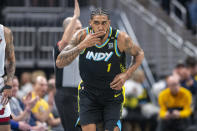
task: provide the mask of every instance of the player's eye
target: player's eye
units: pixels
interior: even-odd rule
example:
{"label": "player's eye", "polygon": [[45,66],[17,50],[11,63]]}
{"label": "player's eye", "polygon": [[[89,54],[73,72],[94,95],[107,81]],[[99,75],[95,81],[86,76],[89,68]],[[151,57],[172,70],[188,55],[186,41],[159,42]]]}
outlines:
{"label": "player's eye", "polygon": [[99,22],[98,21],[94,21],[95,26],[96,25],[99,25]]}
{"label": "player's eye", "polygon": [[108,23],[105,21],[101,23],[103,24],[101,25],[106,25]]}

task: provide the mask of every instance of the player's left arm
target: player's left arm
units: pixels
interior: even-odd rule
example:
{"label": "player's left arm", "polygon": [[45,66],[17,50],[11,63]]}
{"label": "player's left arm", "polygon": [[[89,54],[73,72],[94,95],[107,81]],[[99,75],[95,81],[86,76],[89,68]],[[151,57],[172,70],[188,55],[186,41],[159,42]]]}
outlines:
{"label": "player's left arm", "polygon": [[[3,96],[5,99],[3,99],[2,98],[2,104],[7,103],[6,98],[11,97],[12,95],[11,91],[12,83],[13,78],[15,73],[15,54],[14,50],[13,37],[12,31],[9,28],[5,27],[4,28],[4,32],[6,44],[5,54],[6,56],[6,63],[7,61],[6,65],[7,81],[5,82],[5,86],[3,88]],[[4,102],[3,100],[5,100]]]}
{"label": "player's left arm", "polygon": [[119,50],[121,51],[119,52],[124,52],[134,57],[133,62],[132,61],[128,69],[124,72],[117,75],[111,83],[110,86],[112,89],[119,90],[121,89],[125,82],[132,74],[141,64],[143,60],[144,56],[144,52],[143,51],[138,45],[134,44],[134,43],[130,37],[124,32],[120,32],[117,40]]}

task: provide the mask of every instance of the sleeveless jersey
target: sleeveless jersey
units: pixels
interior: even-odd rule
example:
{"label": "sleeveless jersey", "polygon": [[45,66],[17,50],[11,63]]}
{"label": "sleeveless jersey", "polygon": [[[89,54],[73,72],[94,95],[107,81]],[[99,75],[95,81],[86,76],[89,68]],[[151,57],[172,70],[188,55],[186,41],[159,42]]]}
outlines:
{"label": "sleeveless jersey", "polygon": [[[85,49],[80,53],[79,62],[80,75],[84,84],[84,86],[97,88],[102,89],[111,89],[110,84],[113,80],[116,75],[120,73],[125,71],[126,67],[125,65],[126,59],[125,53],[124,52],[120,52],[117,46],[117,40],[119,32],[119,30],[113,29],[110,26],[109,34],[107,40],[101,45],[97,45]],[[91,28],[87,27],[86,32],[88,34],[93,32]]]}
{"label": "sleeveless jersey", "polygon": [[0,76],[1,78],[4,74],[4,69],[5,55],[5,49],[6,45],[4,33],[4,29],[3,25],[0,24]]}

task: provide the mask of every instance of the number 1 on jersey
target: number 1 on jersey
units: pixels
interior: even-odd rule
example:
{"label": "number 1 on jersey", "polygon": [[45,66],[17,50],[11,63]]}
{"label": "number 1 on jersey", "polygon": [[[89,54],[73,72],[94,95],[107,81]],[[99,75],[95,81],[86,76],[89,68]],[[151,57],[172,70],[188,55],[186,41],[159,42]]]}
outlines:
{"label": "number 1 on jersey", "polygon": [[108,65],[107,72],[110,72],[111,67],[111,63],[109,64]]}

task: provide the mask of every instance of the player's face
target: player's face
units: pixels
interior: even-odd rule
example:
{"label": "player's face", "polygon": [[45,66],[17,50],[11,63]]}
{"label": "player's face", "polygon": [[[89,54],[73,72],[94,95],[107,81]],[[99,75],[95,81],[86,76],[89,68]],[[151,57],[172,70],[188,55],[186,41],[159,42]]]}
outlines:
{"label": "player's face", "polygon": [[104,32],[108,33],[108,32],[110,25],[110,21],[106,15],[97,15],[93,16],[93,17],[90,21],[90,25],[92,28],[94,32],[104,31]]}

